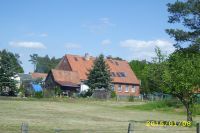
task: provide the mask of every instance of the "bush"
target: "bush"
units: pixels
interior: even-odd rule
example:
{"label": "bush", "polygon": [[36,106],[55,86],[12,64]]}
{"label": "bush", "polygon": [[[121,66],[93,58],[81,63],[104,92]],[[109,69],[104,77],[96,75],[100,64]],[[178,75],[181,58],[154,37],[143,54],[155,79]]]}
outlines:
{"label": "bush", "polygon": [[92,91],[88,90],[86,91],[81,92],[79,96],[84,98],[89,97],[92,95]]}
{"label": "bush", "polygon": [[134,100],[134,96],[133,95],[129,96],[129,100],[128,98],[129,102],[133,102]]}
{"label": "bush", "polygon": [[115,91],[111,91],[111,98],[116,98],[116,96],[117,96]]}
{"label": "bush", "polygon": [[37,92],[36,91],[34,97],[37,98],[43,98],[43,92],[41,91]]}

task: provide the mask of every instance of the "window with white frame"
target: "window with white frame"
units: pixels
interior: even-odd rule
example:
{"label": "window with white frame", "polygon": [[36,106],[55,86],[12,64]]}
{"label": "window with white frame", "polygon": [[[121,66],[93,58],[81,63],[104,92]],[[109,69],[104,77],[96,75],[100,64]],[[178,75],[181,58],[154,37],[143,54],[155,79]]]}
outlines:
{"label": "window with white frame", "polygon": [[126,85],[125,92],[129,92],[129,85]]}
{"label": "window with white frame", "polygon": [[120,85],[118,85],[118,91],[121,92],[122,90],[122,86]]}
{"label": "window with white frame", "polygon": [[111,86],[111,90],[115,91],[113,90],[115,90],[114,85],[113,83]]}
{"label": "window with white frame", "polygon": [[132,92],[135,92],[136,90],[136,86],[134,85],[132,85]]}

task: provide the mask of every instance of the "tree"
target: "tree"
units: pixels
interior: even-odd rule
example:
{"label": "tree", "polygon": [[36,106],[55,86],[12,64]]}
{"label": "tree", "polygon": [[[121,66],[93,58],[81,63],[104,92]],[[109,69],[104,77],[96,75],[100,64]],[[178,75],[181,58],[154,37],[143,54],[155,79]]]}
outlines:
{"label": "tree", "polygon": [[93,92],[93,90],[97,88],[99,89],[104,88],[109,91],[111,90],[111,81],[112,81],[109,68],[104,59],[104,55],[103,54],[99,55],[94,62],[94,64],[91,70],[89,70],[88,77],[88,79],[86,83],[89,86],[90,90],[88,91]]}
{"label": "tree", "polygon": [[148,85],[150,92],[154,92],[163,93],[162,87],[162,83],[163,81],[162,77],[165,67],[166,55],[162,53],[161,49],[158,47],[156,47],[155,50],[156,56],[152,58],[154,59],[152,61],[148,66],[147,68],[146,66],[146,76],[148,83]]}
{"label": "tree", "polygon": [[145,71],[148,67],[149,66],[149,62],[148,62],[145,60],[140,61],[138,60],[133,60],[129,62],[129,64],[131,68],[136,75],[139,80],[141,80],[140,93],[149,93],[149,89],[147,81],[147,76],[145,72]]}
{"label": "tree", "polygon": [[192,121],[192,108],[194,104],[197,99],[195,92],[196,91],[199,89],[200,85],[200,54],[196,54],[190,53],[192,54],[187,54],[179,51],[174,53],[169,57],[168,62],[166,62],[166,68],[163,75],[163,81],[164,83],[163,90],[167,93],[171,94],[176,97],[182,102],[185,107],[187,111],[187,119],[188,121]]}
{"label": "tree", "polygon": [[107,59],[120,60],[120,61],[123,60],[122,58],[118,57],[112,57],[112,55],[108,55],[107,58]]}
{"label": "tree", "polygon": [[200,1],[198,0],[188,0],[186,1],[176,1],[175,3],[171,4],[172,3],[167,4],[168,8],[168,11],[171,15],[169,18],[168,22],[173,24],[176,23],[182,24],[184,27],[184,29],[167,29],[166,31],[170,36],[175,38],[176,43],[174,46],[178,49],[180,49],[184,47],[184,44],[188,44],[193,50],[198,50],[199,52],[200,40]]}
{"label": "tree", "polygon": [[38,55],[36,54],[32,54],[34,55],[30,55],[30,59],[31,58],[29,61],[34,65],[34,71],[36,71],[36,67],[38,62]]}
{"label": "tree", "polygon": [[162,53],[161,49],[158,47],[156,47],[155,50],[156,55],[151,62],[148,62],[144,60],[143,61],[133,60],[129,63],[132,69],[136,75],[141,81],[140,92],[144,94],[152,93],[157,92],[163,93],[161,86],[162,80],[162,75],[164,67],[164,62],[166,59],[166,55]]}
{"label": "tree", "polygon": [[200,36],[200,0],[188,0],[186,1],[177,1],[172,4],[168,3],[168,11],[171,15],[168,22],[173,24],[176,23],[181,24],[185,27],[181,29],[167,29],[166,31],[170,36],[174,38],[176,42],[175,46],[176,50],[173,54],[171,54],[166,65],[166,67],[163,78],[165,91],[179,98],[185,107],[187,111],[187,120],[192,122],[192,107],[196,99],[195,92],[199,87],[200,83],[199,84],[200,78],[199,80],[200,73],[199,69],[200,65]]}
{"label": "tree", "polygon": [[8,51],[4,50],[0,51],[0,92],[1,94],[6,93],[8,93],[8,95],[14,95],[15,90],[16,92],[16,87],[15,83],[14,78],[17,73],[21,73],[24,72],[22,67],[21,66],[21,62],[19,61],[19,57],[21,57],[17,54],[14,54]]}
{"label": "tree", "polygon": [[34,66],[34,72],[47,73],[52,69],[56,67],[56,66],[60,61],[61,59],[59,58],[57,59],[54,57],[51,58],[47,55],[43,57],[41,56],[36,55],[38,54],[33,54],[31,55],[30,56],[30,60],[29,60]]}

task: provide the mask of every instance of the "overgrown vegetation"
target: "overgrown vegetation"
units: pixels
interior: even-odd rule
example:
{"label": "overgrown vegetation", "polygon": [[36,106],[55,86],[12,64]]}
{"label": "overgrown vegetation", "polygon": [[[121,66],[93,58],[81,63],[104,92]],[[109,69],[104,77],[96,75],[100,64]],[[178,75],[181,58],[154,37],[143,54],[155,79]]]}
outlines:
{"label": "overgrown vegetation", "polygon": [[[165,100],[161,101],[155,101],[144,103],[146,104],[135,105],[125,106],[121,108],[134,110],[149,111],[158,111],[172,113],[178,113],[185,114],[185,110],[184,107],[180,101],[174,100]],[[200,115],[200,104],[194,104],[194,107],[191,109],[193,110],[193,114],[194,116],[196,115]]]}

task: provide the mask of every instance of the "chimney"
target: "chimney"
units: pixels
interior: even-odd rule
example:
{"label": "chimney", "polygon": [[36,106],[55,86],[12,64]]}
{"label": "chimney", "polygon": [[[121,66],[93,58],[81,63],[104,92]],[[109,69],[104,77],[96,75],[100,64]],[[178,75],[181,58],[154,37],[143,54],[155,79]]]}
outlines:
{"label": "chimney", "polygon": [[85,60],[89,60],[90,58],[89,53],[85,53],[85,57],[84,55]]}

